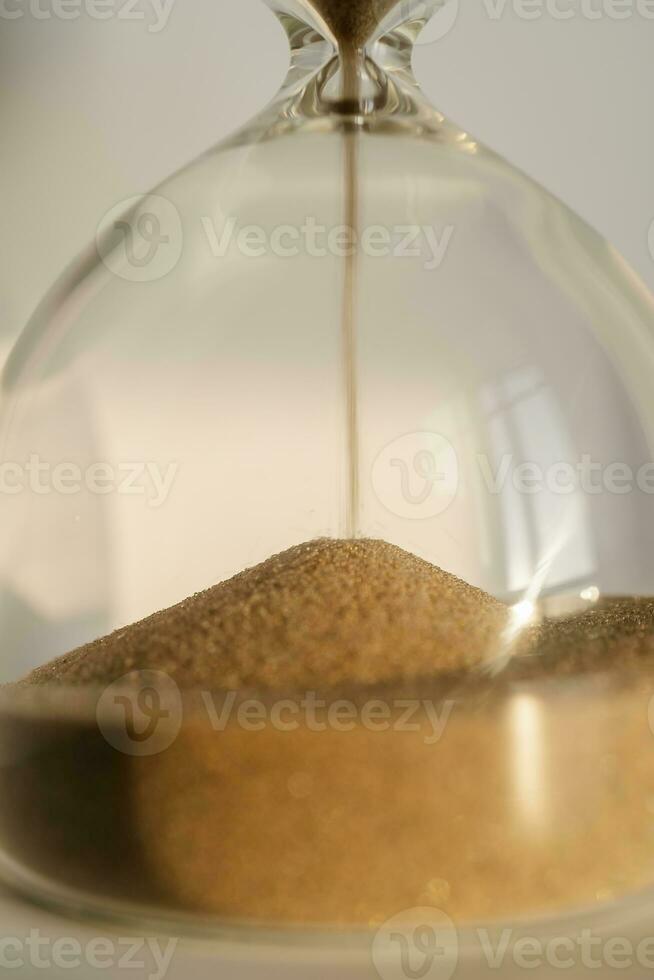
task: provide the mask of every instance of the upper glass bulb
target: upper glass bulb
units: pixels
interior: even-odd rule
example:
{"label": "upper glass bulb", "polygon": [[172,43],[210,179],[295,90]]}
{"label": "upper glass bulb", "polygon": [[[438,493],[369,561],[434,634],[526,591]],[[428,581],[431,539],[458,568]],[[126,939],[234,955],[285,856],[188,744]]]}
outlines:
{"label": "upper glass bulb", "polygon": [[652,593],[654,530],[644,472],[654,437],[652,300],[615,251],[554,198],[430,108],[411,74],[411,45],[438,2],[293,2],[273,3],[292,43],[292,64],[285,85],[270,107],[240,133],[185,168],[124,214],[109,213],[96,243],[46,300],[19,341],[4,375],[2,442],[6,462],[41,465],[46,483],[63,463],[64,492],[3,495],[4,630],[13,640],[5,649],[3,671],[8,679],[86,639],[161,608],[295,543],[321,536],[381,536],[512,602],[594,589],[611,594]]}

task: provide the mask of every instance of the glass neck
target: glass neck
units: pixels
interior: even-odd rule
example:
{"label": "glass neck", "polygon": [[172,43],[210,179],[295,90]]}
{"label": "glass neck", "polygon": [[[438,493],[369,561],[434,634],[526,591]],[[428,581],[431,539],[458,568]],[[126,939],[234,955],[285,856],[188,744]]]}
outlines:
{"label": "glass neck", "polygon": [[297,88],[299,84],[310,80],[317,111],[357,117],[398,109],[416,96],[418,89],[411,67],[414,42],[432,15],[447,0],[265,0],[279,18],[291,43],[292,61],[285,88]]}

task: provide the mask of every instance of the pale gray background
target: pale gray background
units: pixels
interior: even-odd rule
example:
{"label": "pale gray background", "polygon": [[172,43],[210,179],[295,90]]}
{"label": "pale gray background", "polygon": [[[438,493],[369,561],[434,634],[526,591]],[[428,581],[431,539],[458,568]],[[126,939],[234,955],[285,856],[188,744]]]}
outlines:
{"label": "pale gray background", "polygon": [[[173,0],[168,21],[158,33],[152,0],[138,0],[131,19],[125,19],[124,0],[105,0],[122,14],[99,22],[88,15],[87,0],[70,0],[72,20],[54,17],[53,0],[0,0],[0,212],[2,219],[0,278],[0,357],[60,269],[90,240],[103,213],[118,201],[147,189],[250,117],[274,94],[287,65],[287,43],[275,19],[259,0]],[[515,11],[518,0],[508,0],[500,18],[488,14],[500,0],[459,0],[458,17],[445,37],[422,45],[416,56],[417,76],[437,107],[551,189],[608,237],[654,290],[654,260],[648,246],[648,230],[654,216],[654,3],[650,0],[622,0],[622,20],[617,20],[610,0],[556,0],[558,10],[573,12],[565,21],[551,14],[555,0],[543,0],[541,17],[527,21]],[[6,11],[22,14],[7,20]]]}

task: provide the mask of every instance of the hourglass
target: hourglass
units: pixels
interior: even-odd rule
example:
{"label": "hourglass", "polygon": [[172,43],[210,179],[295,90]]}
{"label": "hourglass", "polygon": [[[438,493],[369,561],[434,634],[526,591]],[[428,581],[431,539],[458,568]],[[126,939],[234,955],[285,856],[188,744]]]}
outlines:
{"label": "hourglass", "polygon": [[[654,846],[650,810],[654,784],[649,704],[654,648],[654,530],[651,497],[654,487],[654,310],[651,297],[617,253],[561,203],[430,106],[411,72],[412,46],[440,0],[273,0],[272,5],[291,42],[291,67],[279,95],[250,124],[122,212],[108,214],[96,242],[44,301],[15,347],[3,378],[2,448],[7,487],[2,497],[3,797],[0,836],[8,878],[29,891],[76,908],[199,925],[367,929],[411,909],[436,906],[457,925],[602,910],[646,901]],[[121,752],[97,727],[98,690],[15,682],[50,661],[307,541],[386,542],[478,591],[501,607],[480,655],[449,672],[438,669],[436,647],[418,669],[347,689],[356,721],[347,733],[275,732],[270,741],[242,729],[223,732],[222,752],[236,767],[206,761],[211,734],[193,712],[172,746],[153,755]],[[418,728],[374,731],[362,724],[361,705],[390,698],[414,703]],[[398,612],[392,648],[399,664],[418,627]],[[192,693],[156,689],[157,708],[169,711]],[[458,614],[443,606],[439,649],[455,649],[445,633]],[[472,643],[472,618],[455,626],[461,650]],[[264,833],[251,815],[268,807],[275,833]],[[376,592],[373,573],[354,587]],[[86,811],[84,787],[102,805]],[[270,689],[257,692],[270,718]]]}

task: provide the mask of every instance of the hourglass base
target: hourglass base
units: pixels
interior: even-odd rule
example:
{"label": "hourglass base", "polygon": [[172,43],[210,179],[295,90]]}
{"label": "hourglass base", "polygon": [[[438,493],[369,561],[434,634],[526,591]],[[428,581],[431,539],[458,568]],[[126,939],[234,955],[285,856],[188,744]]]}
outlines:
{"label": "hourglass base", "polygon": [[654,858],[651,699],[654,659],[642,653],[608,655],[597,651],[597,613],[584,651],[578,627],[592,614],[586,611],[545,623],[544,627],[574,640],[560,651],[518,656],[505,664],[402,686],[283,694],[185,692],[178,715],[163,701],[160,713],[169,720],[151,742],[126,738],[125,714],[96,712],[101,691],[16,689],[1,702],[0,721],[4,759],[1,773],[0,846],[33,891],[47,881],[53,895],[80,895],[79,904],[97,911],[126,908],[175,922],[181,919],[222,929],[224,923],[265,923],[267,927],[359,929],[377,925],[405,909],[436,906],[459,925],[498,920],[533,920],[584,907],[602,907],[651,886]]}
{"label": "hourglass base", "polygon": [[[0,874],[18,894],[50,913],[63,914],[70,922],[61,926],[71,932],[92,924],[102,935],[128,937],[119,942],[135,944],[152,935],[175,937],[171,967],[175,978],[193,956],[193,976],[201,974],[197,953],[209,958],[212,972],[219,968],[234,979],[265,980],[279,975],[291,980],[369,980],[405,976],[403,949],[434,965],[438,953],[439,977],[456,975],[461,980],[478,980],[481,975],[498,976],[498,969],[505,980],[516,980],[525,973],[525,949],[540,967],[538,976],[552,980],[560,975],[561,969],[576,965],[575,976],[592,975],[600,980],[614,976],[613,949],[618,941],[623,964],[648,967],[654,892],[650,891],[598,908],[588,908],[560,917],[551,916],[532,920],[516,919],[459,927],[434,904],[406,909],[384,921],[359,929],[278,926],[232,921],[220,917],[171,911],[166,907],[111,900],[96,893],[69,888],[27,870],[0,853]],[[429,938],[428,948],[421,940]]]}

